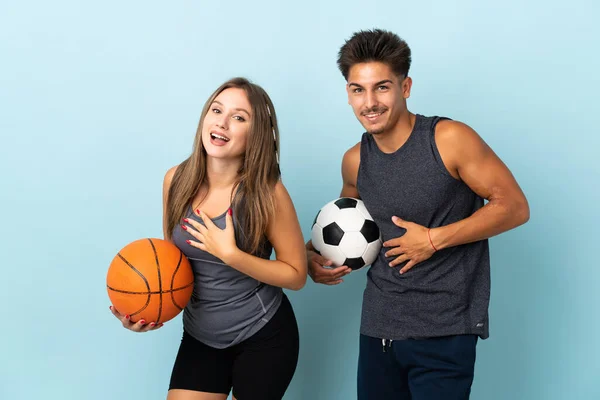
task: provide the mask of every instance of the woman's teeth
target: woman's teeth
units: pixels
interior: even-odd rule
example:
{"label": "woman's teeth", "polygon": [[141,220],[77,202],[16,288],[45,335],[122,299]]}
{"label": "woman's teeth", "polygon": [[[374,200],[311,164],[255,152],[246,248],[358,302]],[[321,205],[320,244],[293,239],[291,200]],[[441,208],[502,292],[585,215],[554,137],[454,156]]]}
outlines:
{"label": "woman's teeth", "polygon": [[223,136],[218,135],[213,133],[211,133],[211,137],[214,139],[219,139],[224,141],[227,142],[229,141],[229,139]]}

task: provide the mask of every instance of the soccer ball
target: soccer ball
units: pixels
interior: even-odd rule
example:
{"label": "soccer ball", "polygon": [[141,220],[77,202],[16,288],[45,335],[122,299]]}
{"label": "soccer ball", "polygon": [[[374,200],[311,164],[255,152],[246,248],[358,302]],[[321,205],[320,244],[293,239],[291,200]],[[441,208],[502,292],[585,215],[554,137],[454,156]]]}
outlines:
{"label": "soccer ball", "polygon": [[344,265],[349,267],[353,270],[357,270],[374,262],[378,255],[382,245],[380,230],[369,213],[361,200],[347,197],[343,197],[332,201],[323,206],[316,216],[312,226],[311,241],[317,253],[330,260],[336,267]]}

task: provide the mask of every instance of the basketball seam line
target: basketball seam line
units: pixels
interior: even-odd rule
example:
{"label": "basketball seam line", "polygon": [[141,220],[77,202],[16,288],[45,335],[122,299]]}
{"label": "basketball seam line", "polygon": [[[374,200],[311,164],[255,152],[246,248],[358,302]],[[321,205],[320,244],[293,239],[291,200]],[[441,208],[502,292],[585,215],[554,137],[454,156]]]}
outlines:
{"label": "basketball seam line", "polygon": [[163,301],[162,296],[162,280],[161,276],[160,265],[158,255],[156,249],[152,240],[148,239],[153,250],[154,255],[157,268],[158,280],[159,289],[160,293],[159,294],[159,302],[158,315],[156,320],[156,324],[160,323],[160,321],[162,310],[162,305]]}
{"label": "basketball seam line", "polygon": [[[108,285],[107,284],[107,288],[111,290],[119,293],[130,294],[134,294],[147,295],[158,294],[161,292],[157,291],[139,292],[123,290],[114,288]],[[183,290],[193,285],[193,281],[185,286],[180,287],[164,291],[162,292],[165,293],[169,293]]]}
{"label": "basketball seam line", "polygon": [[[123,262],[124,262],[140,276],[144,282],[147,288],[148,292],[150,292],[150,286],[147,280],[143,274],[136,268],[122,255],[121,256],[120,251],[117,255],[120,257]],[[145,305],[143,306],[138,310],[130,314],[132,316],[136,315],[143,311],[145,309],[146,309],[150,302],[151,297],[152,296],[148,295]]]}
{"label": "basketball seam line", "polygon": [[180,267],[183,255],[183,254],[180,250],[179,255],[180,255],[178,263],[172,276],[170,287],[171,298],[173,303],[179,310],[183,310],[183,307],[179,306],[176,302],[174,295],[174,291],[173,289],[175,277]]}

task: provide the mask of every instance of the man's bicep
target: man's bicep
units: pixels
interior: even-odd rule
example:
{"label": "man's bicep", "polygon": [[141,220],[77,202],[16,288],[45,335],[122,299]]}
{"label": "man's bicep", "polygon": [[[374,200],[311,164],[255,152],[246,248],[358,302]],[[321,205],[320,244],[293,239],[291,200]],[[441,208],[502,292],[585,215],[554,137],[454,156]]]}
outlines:
{"label": "man's bicep", "polygon": [[475,131],[465,125],[459,128],[461,130],[454,138],[456,143],[460,143],[456,148],[455,161],[459,178],[476,193],[480,196],[488,200],[493,198],[504,197],[523,196],[522,191],[511,172],[505,164]]}
{"label": "man's bicep", "polygon": [[359,199],[360,198],[357,187],[351,184],[344,183],[340,195],[340,197],[350,197]]}
{"label": "man's bicep", "polygon": [[359,143],[348,150],[344,155],[342,162],[342,169],[341,167],[343,186],[339,197],[350,197],[359,198],[357,183],[358,173],[360,162],[360,143]]}

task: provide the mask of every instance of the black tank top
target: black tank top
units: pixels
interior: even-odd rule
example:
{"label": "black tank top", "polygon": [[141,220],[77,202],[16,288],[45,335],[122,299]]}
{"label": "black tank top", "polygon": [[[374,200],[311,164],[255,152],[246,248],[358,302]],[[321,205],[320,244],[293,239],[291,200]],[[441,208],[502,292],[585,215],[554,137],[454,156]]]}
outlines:
{"label": "black tank top", "polygon": [[[462,334],[475,334],[484,339],[488,337],[488,311],[490,291],[490,269],[488,240],[438,250],[430,259],[416,265],[402,276],[398,273],[405,263],[392,268],[387,265],[396,257],[385,258],[386,248],[382,248],[377,259],[367,272],[367,285],[364,293],[361,326],[361,333],[373,337],[396,340]],[[370,134],[364,133],[361,140],[360,161],[357,184],[359,194],[381,231],[383,241],[404,235],[405,230],[396,226],[390,218],[395,215],[405,220],[431,228],[447,225],[468,217],[484,205],[484,200],[461,181],[454,178],[444,166],[435,143],[434,133],[436,124],[443,118],[416,115],[414,128],[405,144],[394,153],[388,154],[381,151]]]}

